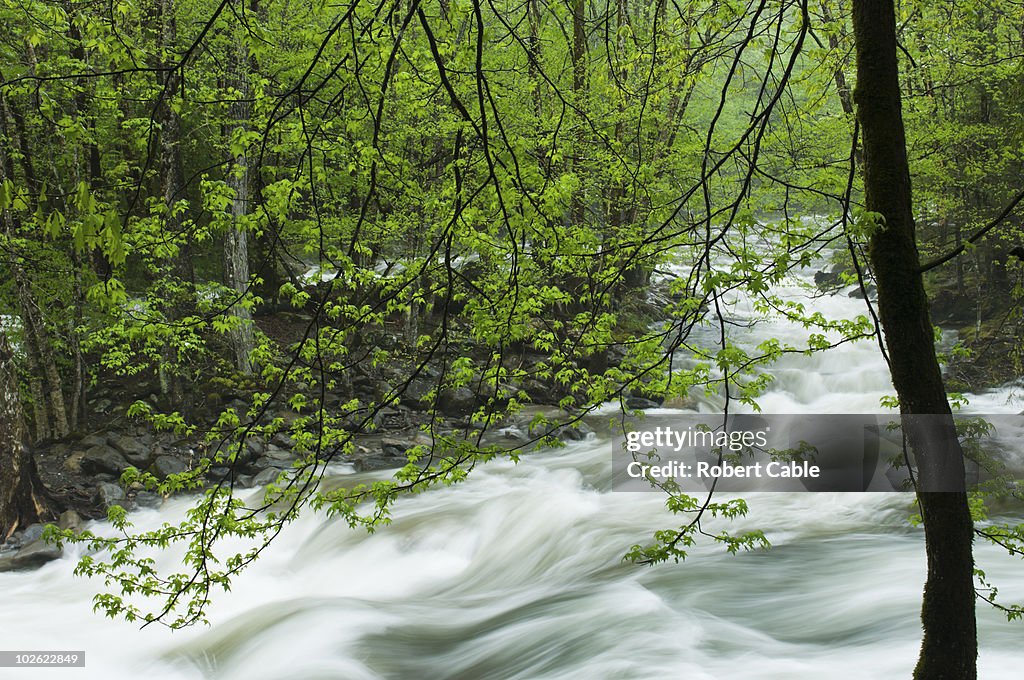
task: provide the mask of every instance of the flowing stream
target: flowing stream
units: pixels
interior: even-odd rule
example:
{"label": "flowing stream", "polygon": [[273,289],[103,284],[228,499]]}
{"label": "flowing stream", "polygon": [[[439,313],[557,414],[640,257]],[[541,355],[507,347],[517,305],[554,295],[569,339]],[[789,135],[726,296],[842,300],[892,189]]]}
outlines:
{"label": "flowing stream", "polygon": [[[403,679],[678,678],[910,678],[919,642],[918,612],[924,575],[923,534],[906,522],[912,508],[905,494],[762,493],[747,495],[752,513],[731,528],[763,528],[774,545],[770,550],[732,555],[706,542],[694,547],[685,563],[643,567],[621,561],[627,548],[674,524],[659,494],[611,492],[610,442],[601,438],[527,456],[518,466],[501,460],[478,469],[466,483],[399,501],[394,523],[371,536],[310,513],[294,523],[228,593],[215,593],[210,626],[175,632],[105,619],[91,611],[91,597],[102,585],[72,576],[74,554],[31,572],[0,574],[0,649],[86,650],[85,669],[0,669],[1,678],[195,679],[217,678],[245,680],[399,678]],[[771,369],[776,380],[760,402],[766,413],[872,413],[891,388],[876,344],[866,341],[812,356],[788,355]],[[979,603],[980,677],[1016,677],[1023,662],[1022,627]],[[1024,600],[1024,565],[987,545],[977,545],[978,560],[1009,602]],[[1020,387],[971,396],[970,410],[982,413],[1021,412]],[[745,331],[752,346],[769,336],[800,346],[809,330],[776,320]],[[841,294],[808,302],[831,318],[863,314],[864,303]],[[185,500],[133,515],[139,527],[155,526],[184,512]],[[753,313],[739,300],[729,313],[736,320]],[[804,295],[803,279],[793,279],[791,295]],[[172,568],[179,557],[168,552],[157,560]],[[715,410],[713,398],[700,408]]]}

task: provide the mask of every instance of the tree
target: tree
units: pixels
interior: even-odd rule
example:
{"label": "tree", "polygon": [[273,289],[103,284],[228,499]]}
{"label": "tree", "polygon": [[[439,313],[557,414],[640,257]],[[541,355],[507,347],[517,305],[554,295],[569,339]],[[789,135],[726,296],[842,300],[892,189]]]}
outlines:
{"label": "tree", "polygon": [[25,445],[26,440],[18,377],[13,353],[9,345],[5,331],[0,330],[0,538],[7,539],[15,531],[50,518],[49,507],[29,449]]}
{"label": "tree", "polygon": [[907,428],[909,443],[918,464],[918,501],[925,530],[928,574],[922,607],[923,643],[914,676],[920,680],[944,678],[968,679],[976,677],[977,638],[974,611],[975,596],[972,551],[973,525],[965,487],[963,454],[958,441],[934,348],[934,338],[917,250],[897,64],[896,20],[892,0],[853,0],[853,21],[857,54],[857,83],[854,95],[863,138],[865,207],[880,220],[870,239],[870,257],[878,287],[878,308],[888,350],[889,366]]}

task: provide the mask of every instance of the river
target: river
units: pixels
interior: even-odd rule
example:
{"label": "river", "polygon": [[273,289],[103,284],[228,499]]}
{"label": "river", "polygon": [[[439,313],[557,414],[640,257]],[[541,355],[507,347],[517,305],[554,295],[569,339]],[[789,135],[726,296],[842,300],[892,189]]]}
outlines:
{"label": "river", "polygon": [[[109,620],[91,612],[91,598],[100,585],[72,576],[73,554],[33,572],[0,574],[0,649],[86,650],[85,669],[0,669],[2,678],[192,679],[215,678],[243,680],[401,678],[493,679],[746,678],[910,678],[919,642],[918,610],[925,570],[922,532],[909,526],[910,502],[903,494],[760,493],[747,495],[752,513],[731,528],[764,528],[773,546],[770,550],[730,555],[714,545],[699,544],[684,563],[645,567],[622,563],[624,551],[674,523],[658,494],[610,491],[610,443],[597,439],[527,456],[517,465],[498,460],[477,470],[466,483],[398,501],[393,524],[370,535],[310,513],[291,526],[229,592],[216,594],[209,626],[174,632]],[[861,341],[813,356],[786,356],[771,370],[776,379],[760,403],[768,413],[876,413],[881,396],[892,391],[876,344]],[[982,678],[1016,677],[1024,660],[1021,625],[979,604],[980,672]],[[1024,565],[987,545],[977,545],[978,560],[1008,601],[1024,601]],[[1019,386],[971,396],[970,411],[1015,414],[1022,409]],[[793,324],[773,320],[744,331],[752,345],[769,336],[797,344],[809,331]],[[808,302],[831,318],[863,313],[863,302],[840,294]],[[138,526],[155,526],[184,512],[185,500],[134,514]],[[728,313],[735,319],[753,316],[750,306],[739,301]],[[179,558],[169,552],[158,559],[169,568]],[[789,295],[806,294],[793,279]]]}

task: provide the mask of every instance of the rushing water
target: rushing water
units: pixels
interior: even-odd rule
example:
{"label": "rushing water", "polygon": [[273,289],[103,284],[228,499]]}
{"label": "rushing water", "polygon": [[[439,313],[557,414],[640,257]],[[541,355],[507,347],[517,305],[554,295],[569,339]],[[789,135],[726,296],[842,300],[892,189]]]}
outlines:
{"label": "rushing water", "polygon": [[[90,612],[90,598],[100,585],[72,577],[73,555],[32,572],[0,574],[0,649],[86,650],[86,669],[0,670],[2,678],[235,678],[239,679],[480,678],[909,678],[919,643],[918,609],[924,575],[923,534],[908,525],[909,499],[901,494],[752,494],[750,515],[731,528],[764,528],[774,546],[768,551],[730,555],[711,545],[697,545],[685,563],[645,567],[622,563],[622,553],[657,529],[673,526],[659,494],[610,491],[610,443],[598,439],[527,457],[518,465],[498,461],[476,471],[468,482],[398,502],[393,524],[370,536],[312,514],[301,519],[226,593],[217,594],[209,627],[175,632],[104,619]],[[874,412],[891,387],[876,345],[864,341],[814,356],[787,356],[772,369],[776,382],[760,402],[767,413]],[[980,604],[981,677],[1015,677],[1024,659],[1020,627]],[[1009,600],[1024,601],[1024,565],[987,546],[978,546],[979,561]],[[1019,412],[1022,407],[1013,388],[971,397],[976,412]],[[775,321],[749,331],[751,345],[768,336],[799,345],[808,330]],[[833,317],[863,313],[863,302],[840,296],[819,298],[812,304]],[[140,513],[134,519],[140,527],[155,526],[185,511],[183,500]],[[735,319],[753,314],[740,302],[729,313]],[[178,556],[165,553],[158,561],[171,568]]]}

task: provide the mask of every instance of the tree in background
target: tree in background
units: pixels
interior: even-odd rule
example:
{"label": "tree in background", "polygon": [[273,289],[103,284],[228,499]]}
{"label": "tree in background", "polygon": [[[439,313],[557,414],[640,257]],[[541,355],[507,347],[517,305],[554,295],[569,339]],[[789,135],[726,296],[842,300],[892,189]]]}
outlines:
{"label": "tree in background", "polygon": [[6,332],[0,330],[0,534],[5,540],[16,530],[50,518],[49,505],[35,469],[35,463],[27,446],[18,383],[18,375],[13,353],[7,341]]}

